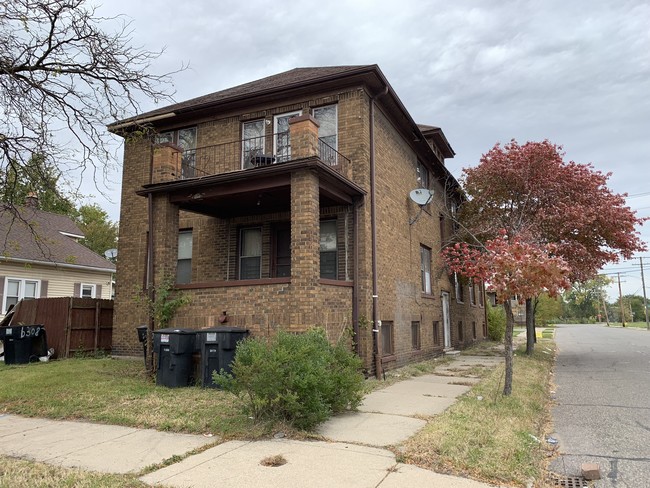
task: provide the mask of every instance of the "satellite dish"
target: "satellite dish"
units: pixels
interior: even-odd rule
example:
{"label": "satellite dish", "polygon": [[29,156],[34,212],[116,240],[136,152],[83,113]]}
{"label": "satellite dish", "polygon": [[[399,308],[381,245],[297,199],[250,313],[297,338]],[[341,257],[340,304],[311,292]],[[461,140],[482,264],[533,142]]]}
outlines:
{"label": "satellite dish", "polygon": [[104,254],[107,259],[114,259],[117,255],[117,249],[107,249]]}
{"label": "satellite dish", "polygon": [[409,197],[413,202],[422,207],[422,206],[427,205],[431,201],[433,197],[434,191],[427,189],[422,188],[418,189],[415,189],[410,192]]}

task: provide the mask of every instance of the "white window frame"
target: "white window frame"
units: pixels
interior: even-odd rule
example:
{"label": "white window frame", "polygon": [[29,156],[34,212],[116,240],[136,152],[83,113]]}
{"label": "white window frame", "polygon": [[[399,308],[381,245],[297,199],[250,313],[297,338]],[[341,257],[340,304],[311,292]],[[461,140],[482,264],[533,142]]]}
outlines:
{"label": "white window frame", "polygon": [[24,294],[25,290],[25,285],[28,283],[35,283],[35,297],[26,297],[30,299],[35,299],[40,297],[41,280],[25,278],[7,277],[5,279],[3,296],[2,305],[2,313],[6,314],[7,310],[8,286],[9,282],[18,282],[18,291],[17,302],[25,298]]}
{"label": "white window frame", "polygon": [[428,189],[430,188],[430,175],[428,169],[420,160],[416,160],[416,178],[419,188],[423,188]]}
{"label": "white window frame", "polygon": [[[334,135],[335,137],[335,142],[334,146],[330,145],[334,150],[338,151],[338,104],[331,104],[329,105],[320,106],[312,109],[312,114],[316,120],[318,120],[316,116],[317,111],[333,107],[334,109],[335,120],[334,121],[336,131]],[[319,126],[319,138],[321,137],[320,130]],[[327,137],[329,136],[324,136]]]}
{"label": "white window frame", "polygon": [[[255,119],[242,122],[242,164],[241,168],[244,169],[251,167],[253,167],[247,159],[251,159],[246,157],[246,143],[245,141],[253,139],[261,139],[261,146],[262,154],[264,153],[266,145],[265,137],[266,127],[266,119]],[[250,138],[245,138],[245,126],[248,124],[254,124],[257,123],[262,123],[262,136],[258,137]],[[249,150],[248,150],[250,155],[250,148]]]}
{"label": "white window frame", "polygon": [[[290,118],[294,116],[298,116],[302,115],[302,110],[299,110],[275,115],[273,119],[273,152],[276,158],[276,162],[283,162],[291,160],[291,148],[290,139],[289,137],[288,151],[286,155],[282,155],[278,154],[278,148],[277,141],[279,132],[278,129],[278,119],[287,117]],[[290,133],[290,129],[288,126],[287,133]]]}
{"label": "white window frame", "polygon": [[[192,279],[192,270],[193,248],[193,229],[180,229],[178,235],[178,243],[177,262],[177,266],[176,283],[182,283],[184,284],[191,283]],[[178,268],[179,268],[178,264],[182,261],[185,262],[189,262],[190,272],[189,281],[179,281]],[[189,236],[189,257],[185,256],[182,256],[181,242],[182,236]]]}
{"label": "white window frame", "polygon": [[[82,283],[80,284],[79,293],[81,298],[97,298],[96,293],[97,289],[96,284],[86,283]],[[91,293],[90,297],[85,297],[84,294],[84,288],[90,288],[91,292]]]}
{"label": "white window frame", "polygon": [[[421,244],[420,246],[421,268],[421,292],[427,295],[432,295],[431,263],[432,259],[432,252],[430,248]],[[427,258],[425,261],[425,254]]]}

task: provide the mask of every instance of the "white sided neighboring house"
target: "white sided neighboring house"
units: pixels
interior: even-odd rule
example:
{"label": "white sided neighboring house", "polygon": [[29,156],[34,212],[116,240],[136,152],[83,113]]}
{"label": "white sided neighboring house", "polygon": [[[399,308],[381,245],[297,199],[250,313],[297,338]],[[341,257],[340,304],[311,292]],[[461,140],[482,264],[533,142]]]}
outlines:
{"label": "white sided neighboring house", "polygon": [[84,246],[79,242],[85,235],[69,217],[39,210],[34,199],[30,197],[31,203],[24,207],[15,207],[16,213],[4,207],[0,207],[0,319],[4,317],[8,309],[22,299],[29,299],[49,297],[81,297],[111,299],[113,292],[113,275],[116,269],[113,263]]}

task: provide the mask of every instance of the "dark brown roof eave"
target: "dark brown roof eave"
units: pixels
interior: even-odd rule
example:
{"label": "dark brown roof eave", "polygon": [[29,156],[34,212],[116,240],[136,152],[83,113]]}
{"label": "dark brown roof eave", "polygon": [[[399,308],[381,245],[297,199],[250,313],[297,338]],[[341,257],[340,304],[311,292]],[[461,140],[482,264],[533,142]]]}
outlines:
{"label": "dark brown roof eave", "polygon": [[[365,65],[358,68],[345,71],[317,77],[313,79],[287,83],[282,85],[260,90],[250,93],[243,93],[226,98],[184,107],[177,107],[177,104],[147,112],[136,116],[118,121],[107,126],[108,130],[112,132],[130,126],[151,122],[164,118],[190,113],[244,101],[253,101],[267,96],[344,79],[356,77],[366,74],[381,74],[377,64]],[[380,80],[385,81],[384,76],[379,75]]]}

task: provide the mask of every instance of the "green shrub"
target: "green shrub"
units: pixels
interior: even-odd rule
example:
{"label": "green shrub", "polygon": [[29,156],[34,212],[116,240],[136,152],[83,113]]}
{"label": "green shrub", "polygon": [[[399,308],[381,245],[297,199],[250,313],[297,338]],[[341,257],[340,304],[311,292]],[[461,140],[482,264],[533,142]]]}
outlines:
{"label": "green shrub", "polygon": [[361,373],[361,360],[353,354],[342,344],[332,346],[321,329],[314,329],[302,334],[279,333],[273,338],[250,338],[238,344],[235,358],[232,364],[232,375],[223,372],[213,375],[215,382],[243,400],[248,414],[258,419],[284,420],[301,429],[311,429],[334,414],[350,408],[356,408],[361,402],[364,379]]}
{"label": "green shrub", "polygon": [[506,321],[505,311],[502,306],[488,306],[488,336],[491,340],[500,342],[503,341],[505,335]]}

